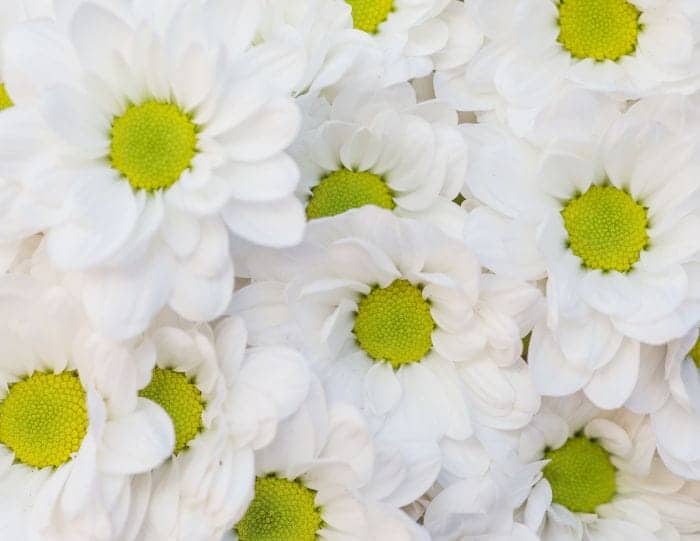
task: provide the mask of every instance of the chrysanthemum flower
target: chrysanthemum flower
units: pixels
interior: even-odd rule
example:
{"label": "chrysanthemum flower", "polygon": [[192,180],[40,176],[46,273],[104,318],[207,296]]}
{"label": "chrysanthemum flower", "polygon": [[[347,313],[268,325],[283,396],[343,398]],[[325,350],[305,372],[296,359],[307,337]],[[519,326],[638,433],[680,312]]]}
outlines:
{"label": "chrysanthemum flower", "polygon": [[[45,288],[26,276],[4,276],[0,281],[0,468],[0,523],[6,539],[65,541],[84,539],[107,541],[122,537],[129,539],[135,525],[127,519],[133,509],[146,505],[142,488],[130,485],[132,476],[154,469],[171,454],[175,441],[174,431],[166,413],[154,403],[138,397],[132,383],[139,373],[135,365],[125,372],[113,371],[110,378],[102,377],[118,349],[89,330],[79,306],[60,288]],[[146,360],[143,352],[135,357]]]}
{"label": "chrysanthemum flower", "polygon": [[[253,36],[242,19],[241,40],[225,47],[209,35],[196,3],[175,4],[168,19],[157,23],[124,1],[104,8],[90,1],[81,2],[64,26],[41,19],[16,27],[5,40],[3,76],[16,107],[0,116],[0,173],[19,180],[22,189],[2,197],[11,197],[11,224],[26,235],[43,231],[50,260],[61,270],[81,273],[84,279],[83,300],[92,322],[116,338],[130,337],[146,328],[152,316],[166,304],[190,320],[207,320],[221,314],[230,297],[234,276],[229,244],[229,233],[268,246],[294,245],[301,239],[304,226],[303,208],[294,196],[299,172],[284,151],[297,133],[300,115],[289,95],[293,83],[286,78],[275,80],[270,66],[285,46],[258,48],[252,44]],[[243,9],[245,2],[237,2],[234,9]]]}

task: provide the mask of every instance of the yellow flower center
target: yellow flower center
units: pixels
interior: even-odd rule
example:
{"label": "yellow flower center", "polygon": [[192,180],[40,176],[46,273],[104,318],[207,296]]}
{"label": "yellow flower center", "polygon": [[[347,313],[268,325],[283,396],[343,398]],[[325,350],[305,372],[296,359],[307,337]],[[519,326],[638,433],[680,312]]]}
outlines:
{"label": "yellow flower center", "polygon": [[8,93],[4,84],[0,83],[0,110],[2,110],[13,106],[14,105]]}
{"label": "yellow flower center", "polygon": [[568,246],[576,256],[582,259],[584,266],[591,269],[625,272],[629,271],[639,259],[641,251],[648,246],[649,238],[647,233],[648,223],[646,208],[635,201],[628,193],[613,186],[601,186],[593,185],[585,193],[570,200],[561,212],[568,235]]}
{"label": "yellow flower center", "polygon": [[569,439],[562,447],[555,450],[550,450],[545,453],[545,458],[551,461],[543,470],[543,475],[551,485],[554,502],[564,506],[573,512],[590,513],[595,513],[598,506],[610,502],[617,491],[615,475],[615,469],[610,460],[609,453],[597,443],[582,436],[577,436]]}
{"label": "yellow flower center", "polygon": [[316,534],[323,526],[320,509],[315,505],[315,491],[309,489],[300,482],[274,477],[257,477],[254,498],[242,520],[236,525],[235,529],[240,541],[315,541],[320,538]]}
{"label": "yellow flower center", "polygon": [[0,442],[14,452],[17,462],[40,469],[49,466],[57,467],[69,461],[72,455],[78,451],[87,432],[88,420],[86,394],[76,373],[72,372],[63,372],[58,374],[35,372],[30,377],[12,384],[7,395],[0,404]]}
{"label": "yellow flower center", "polygon": [[640,11],[632,4],[625,0],[561,0],[559,4],[559,19],[560,33],[557,40],[573,57],[578,59],[591,58],[599,61],[608,60],[616,61],[623,56],[631,54],[635,51],[640,27]]}
{"label": "yellow flower center", "polygon": [[700,368],[700,338],[698,338],[694,345],[691,349],[688,354],[690,357],[694,362],[698,368],[699,370]]}
{"label": "yellow flower center", "polygon": [[373,34],[377,33],[381,23],[385,22],[394,8],[394,0],[344,0],[352,7],[352,16],[354,27],[365,32]]}
{"label": "yellow flower center", "polygon": [[176,454],[185,449],[191,440],[203,429],[202,416],[205,407],[205,403],[197,386],[187,378],[186,374],[170,369],[156,367],[153,371],[152,379],[148,386],[139,392],[139,396],[152,400],[161,406],[171,418],[174,426],[176,440],[174,452]]}
{"label": "yellow flower center", "polygon": [[190,167],[191,162],[197,151],[197,128],[189,116],[174,104],[151,100],[138,105],[132,105],[119,117],[114,119],[111,131],[111,145],[110,160],[113,168],[117,170],[127,179],[134,189],[153,191],[168,188],[176,182],[184,171]]}
{"label": "yellow flower center", "polygon": [[389,188],[380,176],[367,172],[356,172],[343,169],[331,173],[322,179],[318,185],[312,189],[312,195],[307,205],[306,212],[309,219],[332,216],[342,213],[353,208],[357,208],[367,205],[374,205],[384,208],[393,209],[395,205]]}
{"label": "yellow flower center", "polygon": [[430,313],[430,305],[423,297],[420,289],[406,280],[398,279],[385,288],[376,288],[360,300],[353,330],[360,347],[374,360],[388,362],[397,370],[401,365],[419,361],[432,349],[432,333],[436,325]]}

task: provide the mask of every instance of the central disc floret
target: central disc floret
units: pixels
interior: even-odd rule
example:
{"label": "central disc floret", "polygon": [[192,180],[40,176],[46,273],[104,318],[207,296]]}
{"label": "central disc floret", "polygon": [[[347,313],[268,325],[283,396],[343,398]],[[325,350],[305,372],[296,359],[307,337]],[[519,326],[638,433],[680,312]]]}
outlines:
{"label": "central disc floret", "polygon": [[114,120],[111,131],[111,145],[110,158],[112,166],[126,178],[134,189],[141,189],[152,191],[168,188],[178,180],[183,172],[190,167],[192,160],[196,153],[197,137],[197,128],[188,115],[175,105],[151,100],[138,105],[131,105],[123,115]]}
{"label": "central disc floret", "polygon": [[688,354],[698,368],[699,370],[700,368],[700,338],[698,338],[698,339],[691,350],[690,350]]}
{"label": "central disc floret", "polygon": [[393,9],[394,0],[345,0],[351,6],[353,23],[355,28],[373,34],[378,32],[379,25],[385,21]]}
{"label": "central disc floret", "polygon": [[260,477],[256,479],[254,498],[245,515],[235,528],[240,541],[316,541],[318,532],[323,526],[320,510],[315,506],[315,492],[307,488],[299,482],[275,477]]}
{"label": "central disc floret", "polygon": [[14,105],[8,93],[4,84],[0,83],[0,110],[2,110],[13,106]]}
{"label": "central disc floret", "polygon": [[432,334],[435,324],[430,312],[430,305],[423,297],[420,289],[406,280],[400,278],[384,288],[376,288],[360,300],[353,330],[360,347],[374,360],[389,362],[395,369],[404,364],[420,361],[432,347]]}
{"label": "central disc floret", "polygon": [[601,186],[593,185],[583,194],[569,201],[561,212],[568,235],[568,244],[573,253],[583,260],[584,266],[591,269],[626,272],[639,260],[641,251],[648,245],[649,239],[647,232],[648,222],[646,208],[639,204],[627,193],[613,186]]}
{"label": "central disc floret", "polygon": [[331,173],[322,179],[318,185],[312,189],[312,195],[307,205],[306,212],[309,219],[336,215],[353,208],[357,208],[367,205],[373,205],[392,210],[395,206],[390,189],[380,176],[367,172],[356,172],[348,170],[339,170]]}
{"label": "central disc floret", "polygon": [[184,373],[173,370],[156,367],[153,372],[152,379],[148,386],[139,392],[139,396],[152,400],[161,406],[170,417],[174,425],[176,440],[174,452],[176,454],[183,450],[191,440],[195,438],[202,428],[202,416],[205,406],[200,391],[194,383],[190,381]]}
{"label": "central disc floret", "polygon": [[0,404],[0,442],[14,452],[16,460],[28,466],[39,468],[50,466],[57,467],[69,461],[72,455],[79,450],[88,426],[88,418],[85,392],[77,375],[73,372],[65,372],[58,374],[36,372],[29,377],[11,385],[8,394]]}
{"label": "central disc floret", "polygon": [[559,7],[559,19],[560,33],[557,41],[574,57],[579,59],[590,58],[600,61],[607,60],[616,60],[635,51],[640,27],[640,11],[632,4],[625,0],[561,0]]}
{"label": "central disc floret", "polygon": [[543,475],[551,485],[554,502],[564,506],[573,512],[594,513],[598,506],[610,502],[617,491],[615,476],[615,469],[610,460],[608,452],[597,443],[581,436],[577,436],[569,439],[563,446],[555,450],[550,450],[545,453],[545,458],[552,461],[543,469]]}

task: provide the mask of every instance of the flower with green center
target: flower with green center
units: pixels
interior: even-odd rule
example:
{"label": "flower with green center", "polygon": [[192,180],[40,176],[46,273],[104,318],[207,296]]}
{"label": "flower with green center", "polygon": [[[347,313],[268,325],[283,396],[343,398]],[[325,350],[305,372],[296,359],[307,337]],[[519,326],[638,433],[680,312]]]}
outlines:
{"label": "flower with green center", "polygon": [[352,7],[352,16],[354,27],[365,32],[373,34],[377,33],[379,25],[385,21],[394,8],[394,0],[345,0]]}
{"label": "flower with green center", "polygon": [[585,268],[624,272],[630,271],[635,263],[639,260],[641,251],[647,248],[649,242],[647,209],[632,198],[628,193],[613,186],[603,186],[593,185],[585,193],[570,200],[561,212],[568,235],[568,246],[575,255],[581,258]]}
{"label": "flower with green center", "polygon": [[4,84],[0,83],[0,110],[2,110],[13,106],[14,105],[8,93]]}
{"label": "flower with green center", "polygon": [[404,279],[398,279],[385,288],[375,288],[359,302],[353,330],[360,347],[374,360],[389,362],[396,370],[402,365],[420,361],[432,347],[432,333],[436,325],[431,315],[429,303],[423,298],[421,289]]}
{"label": "flower with green center", "polygon": [[625,0],[561,0],[559,4],[559,22],[560,32],[557,40],[573,57],[579,59],[590,58],[598,61],[609,60],[615,61],[624,56],[635,52],[640,25],[639,20],[641,13],[634,5]]}
{"label": "flower with green center", "polygon": [[688,355],[694,362],[696,366],[700,369],[700,338],[698,338],[694,345],[688,353]]}
{"label": "flower with green center", "polygon": [[323,527],[320,509],[315,505],[315,491],[309,489],[300,482],[271,476],[256,478],[254,497],[243,519],[237,524],[235,529],[240,541],[317,541],[317,532]]}
{"label": "flower with green center", "polygon": [[190,441],[195,438],[202,429],[202,415],[205,408],[205,404],[200,391],[194,383],[188,379],[184,373],[173,370],[156,367],[153,371],[152,379],[148,386],[139,392],[139,396],[152,400],[161,406],[170,417],[174,425],[176,441],[174,451],[175,455],[185,449]]}
{"label": "flower with green center", "polygon": [[129,182],[134,189],[153,191],[167,188],[174,184],[185,170],[189,168],[197,150],[197,127],[188,115],[175,105],[151,100],[138,105],[130,105],[124,113],[113,121],[110,134],[111,145],[109,157],[112,167],[120,172]]}
{"label": "flower with green center", "polygon": [[8,394],[0,404],[0,442],[14,452],[16,460],[21,463],[36,468],[57,467],[69,461],[72,455],[78,451],[87,432],[88,420],[86,394],[75,372],[63,372],[58,374],[35,372],[30,377],[10,385]]}
{"label": "flower with green center", "polygon": [[564,506],[572,512],[595,513],[598,506],[610,502],[617,492],[616,471],[610,460],[609,454],[601,445],[582,436],[571,437],[561,448],[546,451],[545,458],[551,460],[544,469],[543,474],[551,486],[553,502]]}
{"label": "flower with green center", "polygon": [[324,177],[317,186],[312,189],[312,195],[307,205],[306,212],[308,218],[312,219],[336,215],[353,208],[357,208],[367,205],[374,205],[392,210],[395,206],[390,189],[380,176],[369,172],[356,172],[344,169],[330,173]]}

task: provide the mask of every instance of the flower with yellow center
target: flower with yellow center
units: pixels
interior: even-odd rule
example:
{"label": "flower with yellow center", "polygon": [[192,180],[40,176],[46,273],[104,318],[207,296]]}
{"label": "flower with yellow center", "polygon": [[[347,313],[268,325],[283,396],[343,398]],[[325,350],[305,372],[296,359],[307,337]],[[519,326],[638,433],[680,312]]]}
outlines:
{"label": "flower with yellow center", "polygon": [[0,110],[2,110],[13,106],[13,103],[10,97],[4,84],[0,83]]}
{"label": "flower with yellow center", "polygon": [[374,34],[379,30],[379,26],[387,19],[394,8],[394,0],[344,0],[352,7],[352,16],[354,27],[365,32]]}

